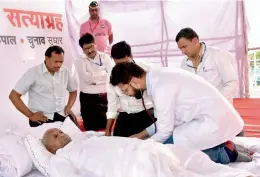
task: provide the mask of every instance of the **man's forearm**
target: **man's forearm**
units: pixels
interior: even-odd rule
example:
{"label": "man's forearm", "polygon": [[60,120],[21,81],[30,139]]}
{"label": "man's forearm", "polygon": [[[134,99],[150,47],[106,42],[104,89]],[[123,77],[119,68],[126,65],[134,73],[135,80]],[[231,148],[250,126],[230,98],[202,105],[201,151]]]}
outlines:
{"label": "man's forearm", "polygon": [[110,132],[111,134],[111,130],[114,123],[115,119],[107,119],[106,130],[106,132]]}
{"label": "man's forearm", "polygon": [[14,91],[12,91],[9,96],[9,98],[13,104],[16,108],[18,110],[27,117],[30,118],[32,115],[33,117],[33,112],[26,106],[18,94],[14,93]]}
{"label": "man's forearm", "polygon": [[139,133],[137,138],[141,139],[145,139],[145,138],[149,137],[149,134],[146,129],[144,130],[143,131]]}
{"label": "man's forearm", "polygon": [[76,100],[77,96],[77,91],[74,91],[69,93],[69,97],[67,105],[67,107],[72,108],[72,107],[74,104]]}

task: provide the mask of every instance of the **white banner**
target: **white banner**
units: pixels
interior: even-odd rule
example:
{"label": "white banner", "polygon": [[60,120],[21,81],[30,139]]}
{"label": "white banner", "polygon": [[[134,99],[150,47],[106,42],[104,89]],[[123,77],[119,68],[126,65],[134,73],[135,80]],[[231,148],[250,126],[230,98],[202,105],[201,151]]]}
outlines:
{"label": "white banner", "polygon": [[31,67],[43,62],[45,58],[45,52],[48,47],[52,45],[60,45],[65,51],[65,60],[64,64],[70,67],[72,64],[71,55],[69,46],[69,39],[66,16],[65,9],[65,4],[63,0],[33,0],[29,1],[21,0],[11,0],[7,1],[0,1],[0,22],[1,26],[0,31],[0,51],[2,64],[0,69],[1,75],[1,90],[0,97],[1,97],[0,118],[1,122],[0,131],[11,125],[10,123],[15,123],[22,126],[27,125],[28,127],[28,120],[16,110],[8,98],[9,93],[23,73]]}

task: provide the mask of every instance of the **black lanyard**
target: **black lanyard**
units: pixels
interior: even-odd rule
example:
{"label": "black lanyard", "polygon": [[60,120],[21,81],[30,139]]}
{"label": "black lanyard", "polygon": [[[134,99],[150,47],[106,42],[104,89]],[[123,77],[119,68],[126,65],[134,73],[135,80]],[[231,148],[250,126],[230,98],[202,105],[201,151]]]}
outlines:
{"label": "black lanyard", "polygon": [[96,65],[101,66],[103,66],[103,63],[99,54],[99,63],[92,62],[89,58],[89,61]]}

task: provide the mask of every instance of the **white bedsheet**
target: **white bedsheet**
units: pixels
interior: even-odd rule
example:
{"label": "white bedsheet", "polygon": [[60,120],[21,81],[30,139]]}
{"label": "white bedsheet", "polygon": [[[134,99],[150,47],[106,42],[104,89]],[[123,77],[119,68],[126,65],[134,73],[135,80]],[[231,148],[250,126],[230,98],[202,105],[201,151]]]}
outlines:
{"label": "white bedsheet", "polygon": [[[246,137],[236,137],[234,140],[235,143],[242,145],[256,152],[253,157],[253,161],[249,163],[235,163],[229,164],[230,167],[240,169],[244,169],[253,173],[257,176],[260,176],[260,138]],[[45,177],[37,170],[35,170],[30,173],[24,176],[25,177]],[[180,152],[176,152],[176,153],[178,156],[179,159],[181,155],[181,158],[184,162],[183,158],[187,160],[184,160],[187,162],[188,157],[188,153],[187,153],[180,155],[181,154]],[[187,165],[187,164],[188,163],[184,164],[189,169],[191,165]],[[113,161],[113,159],[109,159],[109,162],[112,163]],[[192,162],[196,162],[196,164],[198,164],[196,160]],[[192,161],[192,160],[188,162],[191,163]],[[194,158],[196,156],[193,156],[193,160]],[[190,169],[193,170],[195,169]]]}
{"label": "white bedsheet", "polygon": [[34,170],[32,171],[28,174],[23,177],[45,177],[42,173],[37,170]]}
{"label": "white bedsheet", "polygon": [[210,160],[207,155],[199,151],[194,152],[169,145],[165,146],[150,140],[144,141],[136,139],[132,139],[108,137],[93,137],[91,138],[84,138],[79,141],[75,141],[56,153],[58,155],[53,156],[50,162],[51,174],[52,177],[83,177],[87,176],[94,177],[145,177],[196,177],[246,177],[252,174],[241,169],[237,169],[215,163]]}
{"label": "white bedsheet", "polygon": [[250,150],[255,152],[255,154],[253,156],[253,161],[248,163],[233,163],[229,164],[229,166],[235,168],[244,169],[253,173],[258,176],[260,176],[260,138],[248,137],[236,137],[233,141],[237,144],[243,145],[244,146]]}

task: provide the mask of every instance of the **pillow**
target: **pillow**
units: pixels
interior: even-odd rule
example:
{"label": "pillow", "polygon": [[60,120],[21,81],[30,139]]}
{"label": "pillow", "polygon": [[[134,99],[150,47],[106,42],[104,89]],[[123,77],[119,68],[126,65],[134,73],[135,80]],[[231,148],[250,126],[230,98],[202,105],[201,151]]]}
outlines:
{"label": "pillow", "polygon": [[72,140],[74,140],[78,138],[82,137],[83,133],[82,132],[75,124],[70,118],[66,118],[62,125],[61,124],[60,130],[67,134],[71,137]]}
{"label": "pillow", "polygon": [[50,177],[49,171],[48,169],[49,161],[51,157],[53,154],[48,151],[42,143],[41,140],[32,135],[28,134],[27,134],[24,139],[26,148],[29,154],[29,155],[37,169],[43,174],[47,177]]}
{"label": "pillow", "polygon": [[[23,137],[12,134],[3,134],[0,138],[0,144],[5,151],[4,153],[2,150],[2,158],[3,156],[3,155],[8,156],[10,161],[15,162],[12,164],[11,165],[15,167],[17,172],[16,176],[20,177],[25,175],[31,171],[33,167],[33,163],[26,149],[23,141]],[[7,161],[4,162],[7,163]]]}
{"label": "pillow", "polygon": [[17,172],[16,163],[8,151],[0,144],[0,176],[8,177],[12,177],[17,176]]}
{"label": "pillow", "polygon": [[[0,137],[0,146],[6,151],[1,151],[1,168],[3,166],[2,165],[8,163],[9,160],[15,163],[11,163],[12,167],[13,165],[17,172],[16,176],[21,177],[32,171],[33,167],[33,162],[25,146],[24,139],[26,133],[29,133],[37,137],[42,137],[45,131],[49,129],[50,128],[60,127],[62,123],[60,122],[54,122],[56,123],[52,123],[44,124],[38,127],[33,128],[21,129],[23,128],[17,129],[9,129],[5,130],[5,133],[1,136]],[[8,159],[5,158],[8,157]]]}
{"label": "pillow", "polygon": [[[24,139],[25,145],[30,157],[31,157],[32,160],[37,169],[47,177],[49,177],[50,176],[49,171],[49,161],[51,157],[53,154],[48,151],[43,144],[42,145],[41,139],[30,134],[27,134]],[[64,122],[62,124],[60,128],[63,132],[67,134],[74,140],[83,136],[84,135],[81,131],[70,119],[71,118],[66,118]]]}

